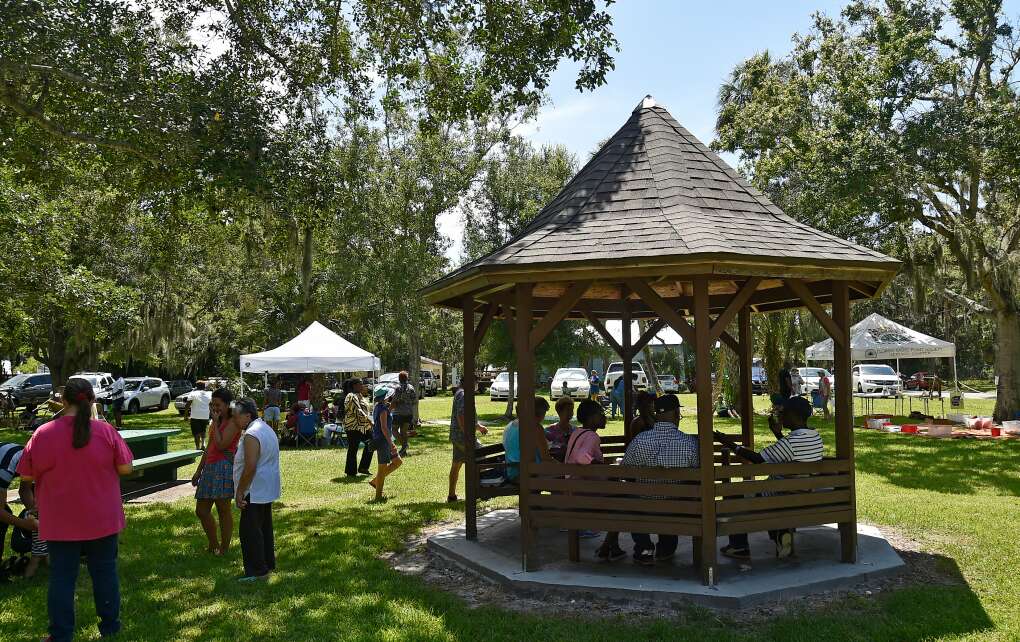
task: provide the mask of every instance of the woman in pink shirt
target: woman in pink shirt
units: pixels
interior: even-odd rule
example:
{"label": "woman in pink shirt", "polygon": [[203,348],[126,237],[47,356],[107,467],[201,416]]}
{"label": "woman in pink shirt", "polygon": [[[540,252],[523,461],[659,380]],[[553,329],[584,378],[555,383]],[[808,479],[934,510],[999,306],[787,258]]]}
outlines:
{"label": "woman in pink shirt", "polygon": [[85,556],[92,581],[96,612],[100,619],[99,630],[102,636],[114,635],[121,629],[119,581],[117,571],[118,535],[126,524],[121,498],[120,476],[132,473],[132,453],[115,428],[104,421],[90,419],[91,408],[95,398],[91,384],[87,380],[75,378],[68,381],[63,394],[64,415],[38,428],[26,446],[17,469],[22,480],[34,481],[39,520],[39,536],[49,542],[50,568],[48,603],[50,640],[71,640],[75,628],[74,591],[81,557]]}

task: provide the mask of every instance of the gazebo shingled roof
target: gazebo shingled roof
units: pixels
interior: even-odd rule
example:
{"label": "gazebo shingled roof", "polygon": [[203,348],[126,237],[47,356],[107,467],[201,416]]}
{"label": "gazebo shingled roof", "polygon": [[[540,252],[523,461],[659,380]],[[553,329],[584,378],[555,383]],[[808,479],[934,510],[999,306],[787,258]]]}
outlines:
{"label": "gazebo shingled roof", "polygon": [[[610,274],[622,266],[644,267],[653,272],[686,266],[701,273],[731,274],[738,265],[747,268],[742,272],[773,276],[852,277],[858,283],[850,298],[872,297],[895,273],[900,262],[875,251],[815,229],[790,218],[681,125],[649,96],[639,103],[628,120],[520,234],[504,246],[444,276],[422,291],[431,302],[459,308],[459,295],[475,286],[481,288],[536,269],[549,278],[581,269]],[[762,310],[784,307],[772,301],[762,304]],[[763,291],[778,284],[766,281],[759,286]],[[819,301],[827,300],[825,293],[820,293]]]}
{"label": "gazebo shingled roof", "polygon": [[[578,559],[577,529],[663,533],[695,537],[695,562],[706,585],[717,581],[717,536],[759,530],[839,523],[841,560],[855,562],[857,547],[851,388],[834,387],[835,457],[818,462],[777,465],[731,462],[713,434],[712,347],[718,339],[737,354],[741,443],[750,449],[754,442],[751,313],[805,306],[833,339],[835,378],[850,382],[850,300],[875,296],[895,276],[899,261],[804,225],[787,216],[673,119],[665,109],[646,96],[627,121],[521,234],[503,247],[443,277],[422,291],[429,302],[463,311],[466,537],[477,538],[477,501],[498,495],[519,494],[523,568],[532,570],[535,533],[539,527],[568,528],[569,556]],[[482,487],[479,472],[504,466],[501,443],[476,449],[475,357],[490,325],[501,317],[512,337],[516,359],[521,453],[543,451],[545,439],[535,420],[535,350],[562,319],[584,317],[623,361],[623,381],[632,381],[632,359],[667,324],[694,350],[700,468],[686,469],[560,464],[543,452],[540,462],[521,456],[518,486]],[[603,437],[604,453],[622,453],[635,429],[628,421],[622,436]],[[622,341],[611,336],[602,320],[622,319]],[[631,319],[650,319],[640,337],[631,337]],[[633,388],[625,387],[625,417],[634,414]],[[626,481],[627,477],[650,480],[642,485]]]}

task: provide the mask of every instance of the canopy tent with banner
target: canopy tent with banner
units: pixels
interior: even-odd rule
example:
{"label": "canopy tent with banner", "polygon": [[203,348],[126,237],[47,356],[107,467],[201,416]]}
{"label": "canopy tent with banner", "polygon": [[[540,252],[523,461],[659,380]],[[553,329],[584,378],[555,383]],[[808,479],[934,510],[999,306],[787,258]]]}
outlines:
{"label": "canopy tent with banner", "polygon": [[344,339],[321,324],[315,321],[299,335],[273,350],[240,356],[240,373],[325,373],[348,372],[378,372],[381,368],[380,360],[376,356]]}
{"label": "canopy tent with banner", "polygon": [[[955,344],[926,335],[873,313],[852,327],[850,340],[852,361],[861,361],[895,359],[897,363],[897,372],[899,372],[899,358],[950,358],[952,362],[954,384],[957,380]],[[806,351],[806,361],[833,361],[833,342],[831,338],[808,347]]]}

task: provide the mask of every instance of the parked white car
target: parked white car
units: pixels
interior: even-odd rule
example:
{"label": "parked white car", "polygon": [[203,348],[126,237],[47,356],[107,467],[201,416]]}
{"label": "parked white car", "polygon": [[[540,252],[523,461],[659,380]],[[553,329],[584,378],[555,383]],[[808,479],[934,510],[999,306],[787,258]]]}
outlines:
{"label": "parked white car", "polygon": [[835,380],[833,375],[828,371],[822,368],[808,367],[802,367],[796,369],[800,375],[802,382],[802,393],[809,394],[814,390],[820,387],[822,377],[828,377],[833,390],[835,387]]}
{"label": "parked white car", "polygon": [[658,375],[657,379],[660,387],[665,394],[676,394],[680,392],[680,388],[678,380],[674,375]]}
{"label": "parked white car", "polygon": [[[510,372],[500,372],[493,381],[489,389],[490,401],[505,401],[509,398],[510,378]],[[514,384],[514,399],[518,399],[518,380],[515,372],[513,380]]]}
{"label": "parked white car", "polygon": [[132,377],[125,379],[124,407],[128,413],[136,413],[146,409],[165,409],[169,406],[171,399],[169,386],[161,379],[155,378]]}
{"label": "parked white car", "polygon": [[[611,392],[617,381],[623,374],[623,367],[625,365],[621,362],[612,362],[608,368],[605,377],[606,391]],[[632,375],[636,377],[634,383],[635,387],[640,390],[646,388],[648,384],[648,380],[643,368],[639,362],[632,362]]]}
{"label": "parked white car", "polygon": [[[395,372],[382,374],[372,386],[372,392],[374,396],[375,388],[384,387],[390,390],[395,390],[399,385],[399,373]],[[424,399],[424,392],[419,384],[416,390],[418,399]]]}
{"label": "parked white car", "polygon": [[881,393],[888,396],[902,393],[902,382],[899,376],[891,366],[880,364],[863,364],[852,367],[852,385],[857,393]]}
{"label": "parked white car", "polygon": [[590,397],[590,384],[587,371],[583,368],[558,368],[550,384],[550,398],[555,401],[563,395],[574,399],[582,400]]}
{"label": "parked white car", "polygon": [[115,381],[111,373],[91,372],[81,372],[70,376],[68,379],[80,379],[88,381],[92,386],[95,395],[99,395],[105,392],[112,386]]}

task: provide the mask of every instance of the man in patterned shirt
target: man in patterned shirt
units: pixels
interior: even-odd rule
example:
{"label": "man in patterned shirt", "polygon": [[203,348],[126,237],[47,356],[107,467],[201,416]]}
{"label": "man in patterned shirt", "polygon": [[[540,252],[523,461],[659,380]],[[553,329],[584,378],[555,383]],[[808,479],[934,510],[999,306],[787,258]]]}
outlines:
{"label": "man in patterned shirt", "polygon": [[[456,493],[460,470],[465,460],[466,455],[465,448],[464,423],[465,393],[462,381],[461,384],[455,392],[453,402],[450,430],[450,440],[452,447],[452,461],[449,476],[449,485],[448,502],[454,502],[458,501]],[[478,422],[475,429],[482,434],[487,434],[487,428]]]}
{"label": "man in patterned shirt", "polygon": [[[670,394],[657,398],[654,404],[656,414],[653,428],[636,435],[628,446],[621,464],[625,466],[634,466],[684,468],[697,468],[699,464],[698,439],[680,431],[678,427],[681,406],[677,395]],[[650,534],[645,533],[631,533],[635,545],[633,555],[635,563],[643,565],[653,565],[658,561],[668,560],[674,556],[678,543],[678,536],[659,534],[657,545],[653,545]],[[657,480],[639,480],[643,481],[662,483]]]}

